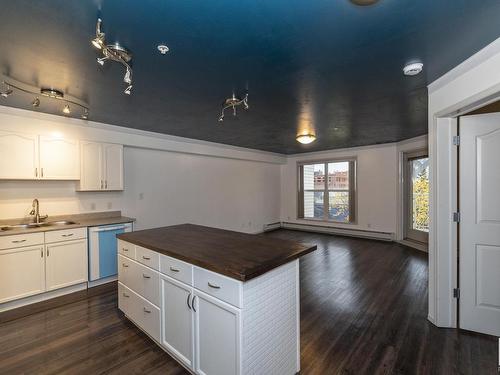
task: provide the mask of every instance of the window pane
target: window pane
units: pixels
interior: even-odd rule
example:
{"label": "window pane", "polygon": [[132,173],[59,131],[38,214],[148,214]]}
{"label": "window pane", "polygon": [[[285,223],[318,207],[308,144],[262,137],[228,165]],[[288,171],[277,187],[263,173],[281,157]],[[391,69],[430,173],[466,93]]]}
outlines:
{"label": "window pane", "polygon": [[324,208],[324,192],[319,192],[306,191],[304,194],[304,218],[316,218],[320,219],[323,218]]}
{"label": "window pane", "polygon": [[328,189],[332,189],[349,190],[349,162],[337,162],[333,163],[328,163]]}
{"label": "window pane", "polygon": [[303,172],[304,190],[323,190],[325,185],[325,164],[311,164],[309,165],[303,165]]}
{"label": "window pane", "polygon": [[411,173],[411,177],[412,211],[412,228],[416,230],[427,232],[429,231],[429,162],[427,157],[424,158],[414,159],[410,161]]}
{"label": "window pane", "polygon": [[349,204],[349,192],[329,192],[329,213],[328,211],[329,219],[332,220],[342,222],[349,222],[350,211]]}

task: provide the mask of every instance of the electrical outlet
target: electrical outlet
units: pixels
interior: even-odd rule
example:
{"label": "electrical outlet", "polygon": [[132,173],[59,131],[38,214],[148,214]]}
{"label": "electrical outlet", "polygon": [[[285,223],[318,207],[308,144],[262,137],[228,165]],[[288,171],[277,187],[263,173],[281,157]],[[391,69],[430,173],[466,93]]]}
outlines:
{"label": "electrical outlet", "polygon": [[95,203],[91,203],[90,208],[91,210],[95,210],[96,208],[96,204]]}

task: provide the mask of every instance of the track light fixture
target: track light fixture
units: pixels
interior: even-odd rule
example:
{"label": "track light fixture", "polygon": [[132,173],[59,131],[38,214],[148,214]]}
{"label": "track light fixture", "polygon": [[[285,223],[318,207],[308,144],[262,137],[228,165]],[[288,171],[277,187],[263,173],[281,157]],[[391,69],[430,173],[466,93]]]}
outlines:
{"label": "track light fixture", "polygon": [[124,82],[129,85],[124,91],[125,94],[130,95],[132,88],[132,69],[130,63],[132,56],[131,52],[119,44],[118,43],[112,44],[106,44],[105,39],[105,33],[101,31],[102,23],[102,19],[98,18],[96,25],[96,34],[95,38],[91,40],[93,46],[101,51],[103,57],[97,59],[98,64],[102,66],[104,65],[106,61],[114,61],[120,63],[127,69],[124,78]]}
{"label": "track light fixture", "polygon": [[249,110],[248,99],[248,92],[241,98],[236,97],[234,93],[233,91],[232,97],[228,98],[223,102],[222,106],[221,115],[220,114],[218,121],[223,123],[225,115],[224,113],[227,108],[231,108],[232,106],[233,112],[233,116],[236,116],[236,106],[238,106],[242,105],[245,110]]}
{"label": "track light fixture", "polygon": [[34,95],[34,98],[31,104],[33,108],[39,108],[41,104],[40,97],[44,97],[49,99],[62,101],[64,104],[62,111],[65,114],[71,114],[70,104],[81,109],[82,113],[81,117],[84,119],[88,119],[89,115],[89,109],[87,104],[80,99],[69,96],[66,97],[62,91],[52,88],[48,88],[44,87],[40,88],[29,85],[15,80],[9,77],[9,81],[5,80],[1,83],[7,88],[0,91],[0,95],[4,98],[9,97],[15,90],[24,93]]}

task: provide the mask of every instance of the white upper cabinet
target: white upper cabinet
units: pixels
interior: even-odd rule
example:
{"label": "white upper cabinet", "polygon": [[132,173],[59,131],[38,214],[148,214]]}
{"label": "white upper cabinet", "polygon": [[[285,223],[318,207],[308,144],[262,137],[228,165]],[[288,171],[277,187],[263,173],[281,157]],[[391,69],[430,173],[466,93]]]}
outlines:
{"label": "white upper cabinet", "polygon": [[104,177],[105,185],[105,190],[123,190],[123,146],[116,144],[104,144],[103,146],[105,179]]}
{"label": "white upper cabinet", "polygon": [[0,132],[0,179],[33,179],[68,180],[80,180],[80,157],[79,144],[78,140],[65,139],[60,137],[41,136],[18,133],[6,132]]}
{"label": "white upper cabinet", "polygon": [[0,179],[33,179],[37,178],[38,170],[38,139],[37,135],[21,134],[6,132],[0,132]]}
{"label": "white upper cabinet", "polygon": [[81,177],[79,191],[123,190],[123,146],[116,144],[110,144],[91,142],[82,142],[81,147]]}
{"label": "white upper cabinet", "polygon": [[75,140],[66,139],[58,137],[40,136],[39,139],[39,149],[40,171],[39,177],[43,179],[62,180],[80,180],[80,158],[79,141]]}

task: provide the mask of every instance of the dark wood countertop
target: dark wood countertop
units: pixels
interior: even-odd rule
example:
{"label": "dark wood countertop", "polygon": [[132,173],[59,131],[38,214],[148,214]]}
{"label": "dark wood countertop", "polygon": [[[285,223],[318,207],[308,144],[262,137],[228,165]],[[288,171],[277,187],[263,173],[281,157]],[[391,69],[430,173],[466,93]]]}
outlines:
{"label": "dark wood countertop", "polygon": [[172,226],[119,234],[117,238],[147,248],[172,257],[238,280],[247,281],[315,250],[317,245],[308,245],[292,241],[273,238],[260,234],[249,234],[190,224]]}

